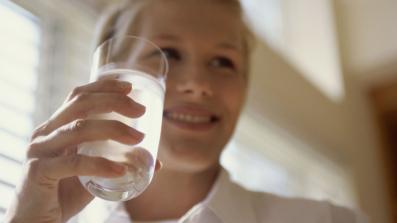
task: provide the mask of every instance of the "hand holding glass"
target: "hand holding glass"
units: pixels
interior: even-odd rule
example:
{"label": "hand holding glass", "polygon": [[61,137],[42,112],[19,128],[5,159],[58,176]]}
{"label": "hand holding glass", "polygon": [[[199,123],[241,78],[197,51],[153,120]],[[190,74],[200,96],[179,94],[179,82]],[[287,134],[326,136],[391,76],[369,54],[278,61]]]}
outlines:
{"label": "hand holding glass", "polygon": [[168,65],[165,55],[156,45],[149,41],[141,38],[130,36],[124,36],[120,37],[114,37],[106,41],[98,47],[94,53],[90,81],[95,81],[105,79],[116,79],[132,83],[132,91],[127,95],[137,102],[145,106],[146,110],[144,115],[136,119],[130,118],[114,112],[87,117],[91,119],[100,119],[117,120],[145,134],[143,141],[136,145],[127,145],[111,140],[84,143],[79,146],[79,153],[84,155],[93,156],[99,156],[124,164],[127,170],[124,176],[116,178],[107,178],[84,176],[79,177],[81,182],[89,192],[96,196],[107,200],[116,201],[122,201],[134,198],[144,191],[151,181],[153,177],[160,137],[164,98],[165,88],[165,82]]}

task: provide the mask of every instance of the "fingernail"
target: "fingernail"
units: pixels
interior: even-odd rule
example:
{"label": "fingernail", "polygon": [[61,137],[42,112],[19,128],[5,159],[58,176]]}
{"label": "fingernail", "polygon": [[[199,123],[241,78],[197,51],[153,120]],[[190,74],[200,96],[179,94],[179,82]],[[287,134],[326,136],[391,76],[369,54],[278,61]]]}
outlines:
{"label": "fingernail", "polygon": [[139,106],[140,111],[141,109],[140,114],[142,114],[143,115],[146,111],[146,107],[144,105],[140,104],[138,104]]}
{"label": "fingernail", "polygon": [[125,166],[120,164],[114,163],[111,167],[112,171],[118,174],[124,173],[126,168],[125,167]]}
{"label": "fingernail", "polygon": [[125,81],[121,81],[119,84],[120,88],[124,89],[128,89],[131,88],[131,83]]}
{"label": "fingernail", "polygon": [[133,128],[130,128],[129,131],[130,135],[131,135],[136,139],[139,141],[140,141],[144,138],[145,134]]}
{"label": "fingernail", "polygon": [[146,107],[141,103],[137,101],[132,98],[132,100],[130,100],[131,107],[132,105],[136,111],[137,110],[139,110],[137,109],[144,111],[146,110]]}

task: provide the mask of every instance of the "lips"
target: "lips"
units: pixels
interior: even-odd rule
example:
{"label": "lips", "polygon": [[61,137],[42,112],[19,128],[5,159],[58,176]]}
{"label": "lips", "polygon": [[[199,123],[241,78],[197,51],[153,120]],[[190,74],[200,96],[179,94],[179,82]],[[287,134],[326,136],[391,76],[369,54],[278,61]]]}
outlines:
{"label": "lips", "polygon": [[199,131],[208,130],[215,126],[220,120],[220,116],[209,110],[198,106],[178,106],[180,107],[175,107],[164,110],[164,118],[171,123],[177,127],[182,129]]}
{"label": "lips", "polygon": [[216,118],[215,116],[207,115],[195,115],[186,113],[170,112],[166,112],[165,115],[167,118],[172,120],[180,122],[184,122],[193,124],[197,124],[210,123],[216,120]]}

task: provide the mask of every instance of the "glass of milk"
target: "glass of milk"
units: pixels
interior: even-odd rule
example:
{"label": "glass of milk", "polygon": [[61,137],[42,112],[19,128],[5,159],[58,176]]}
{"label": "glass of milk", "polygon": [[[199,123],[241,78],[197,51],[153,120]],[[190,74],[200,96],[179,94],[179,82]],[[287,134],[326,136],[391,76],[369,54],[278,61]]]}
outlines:
{"label": "glass of milk", "polygon": [[103,79],[117,79],[132,83],[132,91],[127,95],[137,102],[145,106],[146,110],[144,115],[138,118],[130,118],[114,112],[90,116],[89,119],[100,119],[117,120],[145,134],[143,141],[136,145],[127,145],[111,140],[89,142],[79,145],[78,153],[84,155],[102,157],[124,164],[126,167],[126,174],[117,178],[105,178],[90,176],[80,176],[79,179],[86,189],[95,196],[106,200],[115,201],[123,201],[131,199],[137,196],[144,191],[151,181],[153,176],[156,160],[160,137],[163,109],[166,74],[168,70],[168,63],[165,54],[153,43],[145,39],[133,36],[116,36],[106,41],[97,48],[93,56],[92,66],[90,80],[91,82]]}

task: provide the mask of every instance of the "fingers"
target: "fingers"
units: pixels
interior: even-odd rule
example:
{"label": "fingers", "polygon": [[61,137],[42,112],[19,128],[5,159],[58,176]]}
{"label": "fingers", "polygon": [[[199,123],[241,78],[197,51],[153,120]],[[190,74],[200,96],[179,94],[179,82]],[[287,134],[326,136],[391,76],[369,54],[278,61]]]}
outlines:
{"label": "fingers", "polygon": [[145,111],[145,107],[131,99],[131,98],[126,95],[131,91],[131,83],[115,80],[102,80],[75,88],[69,96],[67,101],[61,108],[57,110],[49,120],[34,131],[32,139],[36,138],[37,136],[46,135],[58,128],[76,119],[85,118],[90,115],[113,112],[116,112],[128,117],[135,118],[143,115]]}
{"label": "fingers", "polygon": [[49,122],[47,122],[45,128],[40,129],[40,135],[44,135],[48,134],[61,126],[73,121],[73,120],[85,118],[91,115],[105,113],[116,112],[123,115],[127,117],[134,118],[141,116],[145,111],[145,107],[133,101],[133,100],[126,96],[118,94],[108,94],[96,93],[94,94],[84,94],[73,100],[64,105],[60,110],[53,115]]}
{"label": "fingers", "polygon": [[83,93],[114,93],[127,94],[131,91],[132,85],[131,87],[131,83],[114,79],[105,79],[107,80],[103,80],[91,83],[81,86],[74,88],[67,98],[66,102],[67,101],[69,101],[78,95],[82,94]]}
{"label": "fingers", "polygon": [[[44,159],[30,159],[27,164],[28,168],[28,178],[38,184],[48,186],[56,185],[61,179],[63,179],[75,176],[92,176],[108,178],[114,178],[122,176],[126,173],[127,167],[122,164],[105,159],[101,157],[91,157],[77,154],[75,155]],[[161,162],[157,160],[155,170],[158,171],[161,167]]]}
{"label": "fingers", "polygon": [[28,161],[28,172],[29,178],[39,184],[44,185],[56,185],[59,180],[70,177],[75,176],[94,176],[111,178],[115,177],[119,177],[125,174],[126,170],[124,166],[115,162],[106,159],[101,157],[92,157],[76,154],[77,155],[54,157],[56,158],[38,159],[32,159]]}
{"label": "fingers", "polygon": [[71,148],[83,142],[109,140],[109,139],[117,141],[124,144],[128,144],[132,145],[137,144],[144,138],[144,134],[118,121],[110,120],[78,120],[66,125],[65,125],[48,135],[39,137],[33,140],[28,149],[27,155],[29,158],[38,157],[54,157],[65,152],[64,149]]}
{"label": "fingers", "polygon": [[157,158],[155,166],[155,170],[156,172],[162,169],[163,165],[163,163],[159,160]]}

